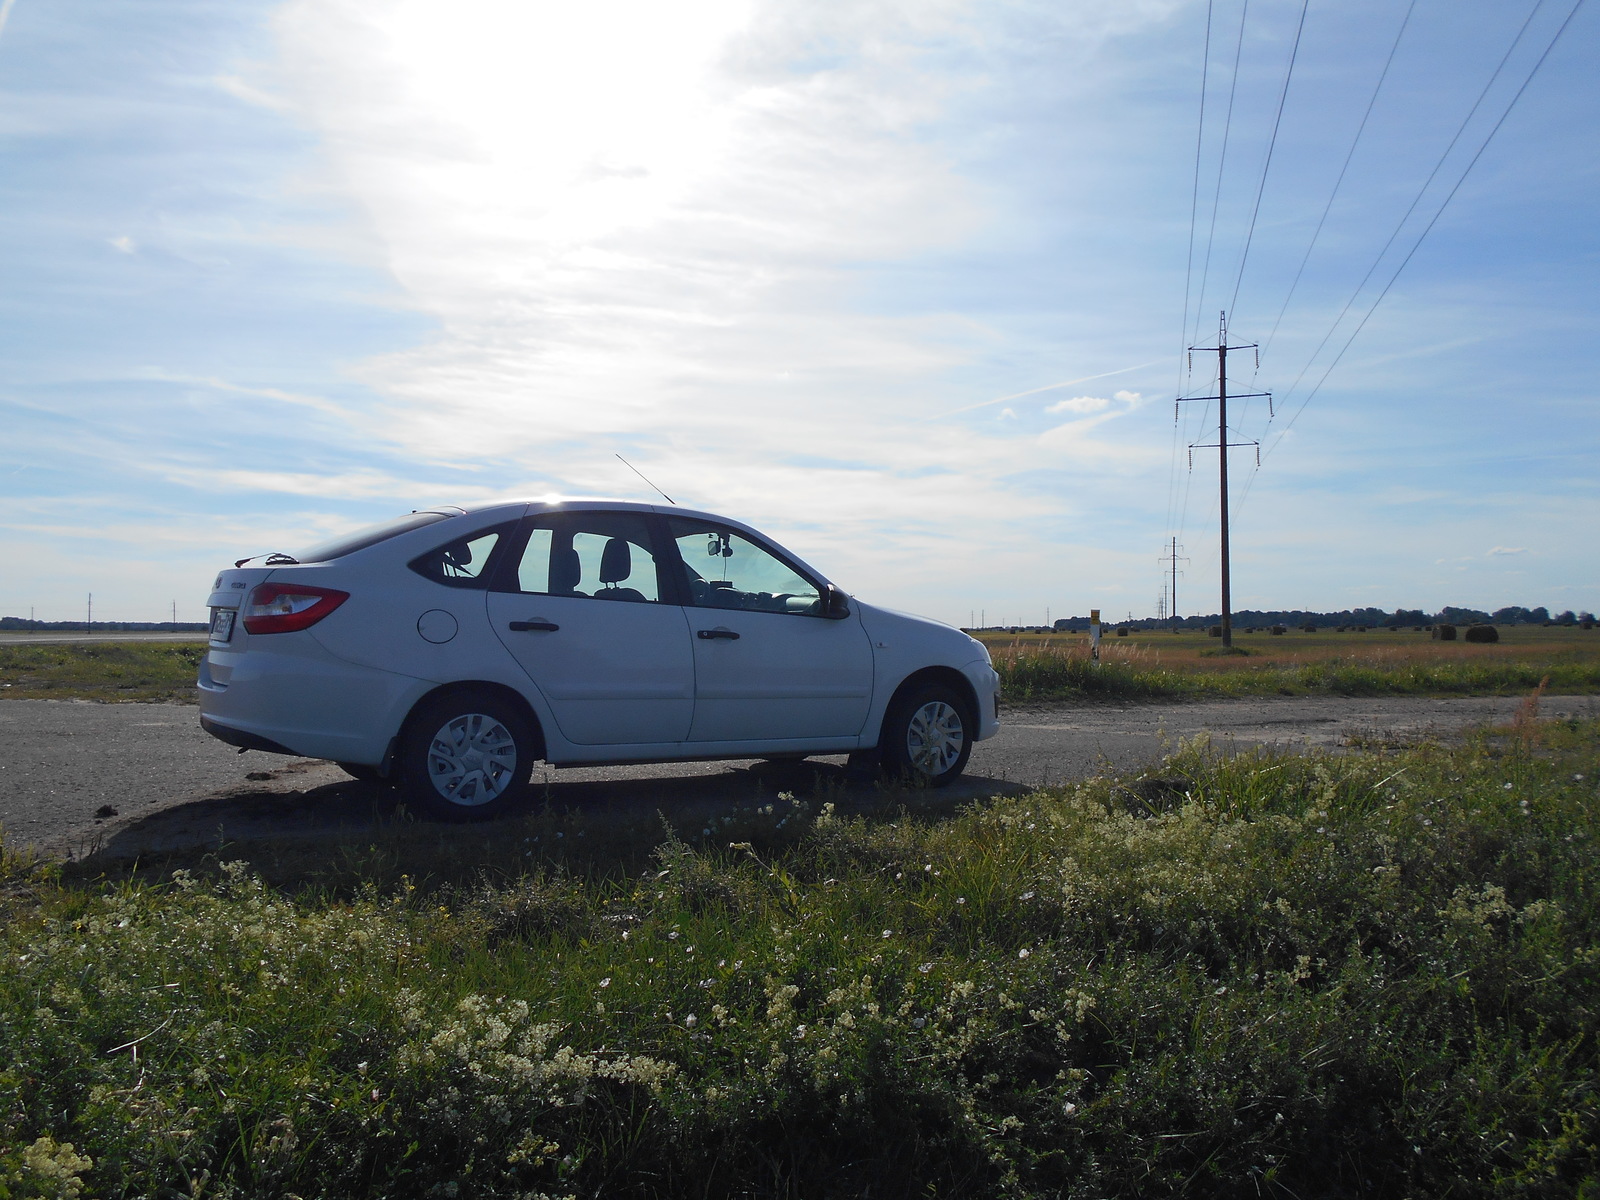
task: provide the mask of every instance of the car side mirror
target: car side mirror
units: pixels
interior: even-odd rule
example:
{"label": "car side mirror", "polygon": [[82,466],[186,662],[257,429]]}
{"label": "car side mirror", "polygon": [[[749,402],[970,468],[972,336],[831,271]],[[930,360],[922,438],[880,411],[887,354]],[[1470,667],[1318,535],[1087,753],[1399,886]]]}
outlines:
{"label": "car side mirror", "polygon": [[821,615],[828,619],[837,620],[848,618],[851,614],[848,596],[833,585],[825,584],[821,600]]}

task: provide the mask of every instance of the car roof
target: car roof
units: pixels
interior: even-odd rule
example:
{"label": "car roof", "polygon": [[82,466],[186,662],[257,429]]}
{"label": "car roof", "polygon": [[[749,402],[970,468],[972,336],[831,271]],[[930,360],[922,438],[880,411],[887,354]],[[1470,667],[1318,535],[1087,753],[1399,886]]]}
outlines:
{"label": "car roof", "polygon": [[569,510],[580,511],[597,509],[659,513],[707,519],[749,529],[744,523],[724,515],[677,505],[659,504],[619,498],[591,496],[542,495],[534,497],[516,498],[512,497],[470,505],[439,505],[417,510],[476,516],[490,514]]}
{"label": "car roof", "polygon": [[501,499],[466,506],[442,505],[417,510],[469,516],[505,519],[549,511],[581,511],[590,510],[631,511],[706,520],[726,525],[750,535],[754,542],[775,547],[801,567],[825,582],[831,582],[827,576],[761,531],[739,520],[720,514],[672,504],[655,504],[633,500],[590,496],[547,495],[534,497]]}

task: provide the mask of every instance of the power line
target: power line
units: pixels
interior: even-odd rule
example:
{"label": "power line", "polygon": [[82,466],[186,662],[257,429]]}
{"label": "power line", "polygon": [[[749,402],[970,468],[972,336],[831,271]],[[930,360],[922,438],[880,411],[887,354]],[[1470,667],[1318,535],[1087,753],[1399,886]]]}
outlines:
{"label": "power line", "polygon": [[1228,312],[1236,309],[1238,295],[1242,282],[1278,134],[1309,6],[1309,0],[1304,0],[1279,99],[1275,118],[1252,212],[1240,259],[1234,290],[1228,306]]}
{"label": "power line", "polygon": [[[1507,63],[1522,39],[1534,18],[1543,4],[1545,0],[1536,0],[1534,7],[1530,12],[1505,54],[1502,58],[1459,127],[1430,173],[1423,183],[1393,231],[1375,257],[1372,264],[1359,282],[1322,339],[1307,361],[1284,394],[1285,399],[1293,393],[1318,356],[1326,346],[1333,336],[1349,311],[1374,274],[1408,222],[1452,152],[1491,89],[1502,73]],[[1582,0],[1576,0],[1581,6]],[[1572,11],[1576,12],[1577,4]],[[1572,18],[1569,13],[1568,22]],[[1472,161],[1476,163],[1476,155]],[[1414,245],[1412,253],[1416,252]],[[1482,153],[1481,146],[1478,154]],[[1471,163],[1467,169],[1471,170]],[[1465,172],[1461,178],[1465,179]],[[1450,194],[1454,195],[1454,188]],[[1516,94],[1520,97],[1521,91]],[[1543,62],[1543,57],[1538,61]],[[1562,28],[1566,27],[1564,22]],[[1492,131],[1490,137],[1494,136]],[[1459,180],[1456,186],[1459,187]],[[1549,52],[1547,47],[1546,54]],[[1526,81],[1523,86],[1526,87]],[[1498,129],[1498,123],[1495,128]]]}
{"label": "power line", "polygon": [[1217,217],[1220,206],[1220,196],[1231,131],[1231,120],[1237,88],[1244,30],[1250,0],[1244,0],[1242,7],[1221,148],[1213,197],[1206,252],[1196,310],[1196,325],[1193,339],[1197,340],[1199,335],[1199,312],[1203,309],[1211,256],[1215,241],[1215,233]]}
{"label": "power line", "polygon": [[1397,52],[1402,38],[1418,0],[1411,0],[1368,103],[1325,206],[1282,305],[1262,349],[1268,350],[1297,288],[1310,257],[1317,243],[1367,125]]}
{"label": "power line", "polygon": [[[1505,122],[1582,6],[1585,0],[1576,0],[1569,12],[1494,125],[1490,130],[1440,205],[1358,324],[1311,391],[1301,403],[1265,454],[1269,455],[1282,441],[1347,351],[1418,250]],[[1518,35],[1517,42],[1527,27],[1526,22]],[[1240,503],[1245,498],[1241,494]]]}
{"label": "power line", "polygon": [[[1176,391],[1183,391],[1184,372],[1182,347],[1188,342],[1188,319],[1191,296],[1195,234],[1198,214],[1198,202],[1209,73],[1209,56],[1214,0],[1207,0],[1206,21],[1202,59],[1202,75],[1196,131],[1194,168],[1191,201],[1191,214],[1188,239],[1183,317],[1180,329],[1180,353]],[[1177,486],[1176,455],[1179,431],[1175,420],[1170,457],[1167,508],[1167,524],[1170,529],[1173,523]]]}

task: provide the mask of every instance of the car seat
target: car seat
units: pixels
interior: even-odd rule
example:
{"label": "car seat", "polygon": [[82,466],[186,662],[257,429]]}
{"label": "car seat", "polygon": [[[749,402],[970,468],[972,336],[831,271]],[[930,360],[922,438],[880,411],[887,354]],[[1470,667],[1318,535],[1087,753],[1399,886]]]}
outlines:
{"label": "car seat", "polygon": [[581,562],[577,550],[570,546],[552,549],[549,570],[549,593],[553,595],[585,595],[576,588],[581,579]]}
{"label": "car seat", "polygon": [[645,602],[647,597],[632,587],[618,587],[614,585],[632,576],[631,545],[625,538],[613,537],[607,541],[603,550],[599,578],[602,587],[594,593],[594,598],[623,601]]}

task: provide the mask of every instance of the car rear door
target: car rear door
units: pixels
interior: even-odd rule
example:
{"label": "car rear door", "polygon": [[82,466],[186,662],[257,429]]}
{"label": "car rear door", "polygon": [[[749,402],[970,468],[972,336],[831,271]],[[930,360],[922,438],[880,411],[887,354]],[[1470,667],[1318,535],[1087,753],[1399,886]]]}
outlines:
{"label": "car rear door", "polygon": [[529,517],[488,594],[489,621],[497,637],[545,697],[564,739],[579,745],[655,744],[681,742],[688,737],[694,706],[694,663],[686,618],[659,567],[650,518],[641,512],[582,508]]}

